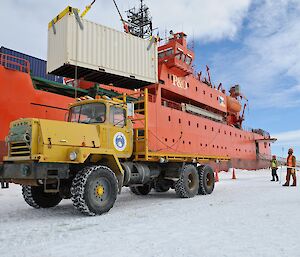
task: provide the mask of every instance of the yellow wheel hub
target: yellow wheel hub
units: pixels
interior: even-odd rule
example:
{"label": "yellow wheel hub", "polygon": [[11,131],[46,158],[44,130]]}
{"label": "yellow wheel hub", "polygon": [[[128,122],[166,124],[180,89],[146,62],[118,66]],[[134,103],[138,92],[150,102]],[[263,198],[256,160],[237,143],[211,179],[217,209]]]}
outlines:
{"label": "yellow wheel hub", "polygon": [[104,192],[104,187],[102,185],[98,185],[100,186],[97,186],[96,190],[96,194],[99,196],[103,196]]}

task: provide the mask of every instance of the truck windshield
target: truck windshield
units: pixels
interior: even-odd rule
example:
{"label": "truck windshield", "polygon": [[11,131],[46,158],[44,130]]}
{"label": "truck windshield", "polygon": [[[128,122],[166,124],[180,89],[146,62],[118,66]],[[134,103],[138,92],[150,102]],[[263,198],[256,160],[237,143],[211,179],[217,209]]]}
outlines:
{"label": "truck windshield", "polygon": [[86,104],[72,107],[70,110],[69,115],[69,122],[83,123],[86,124],[100,123],[104,123],[106,118],[106,108],[105,104],[99,103],[93,103],[89,104]]}

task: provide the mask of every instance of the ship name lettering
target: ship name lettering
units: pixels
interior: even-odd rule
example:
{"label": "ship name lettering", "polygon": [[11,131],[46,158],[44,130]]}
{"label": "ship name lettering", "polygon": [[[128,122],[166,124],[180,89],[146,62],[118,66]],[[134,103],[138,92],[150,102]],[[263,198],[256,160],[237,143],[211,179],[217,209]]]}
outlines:
{"label": "ship name lettering", "polygon": [[187,82],[184,80],[174,75],[173,76],[173,85],[183,89],[187,89],[188,88],[187,86]]}

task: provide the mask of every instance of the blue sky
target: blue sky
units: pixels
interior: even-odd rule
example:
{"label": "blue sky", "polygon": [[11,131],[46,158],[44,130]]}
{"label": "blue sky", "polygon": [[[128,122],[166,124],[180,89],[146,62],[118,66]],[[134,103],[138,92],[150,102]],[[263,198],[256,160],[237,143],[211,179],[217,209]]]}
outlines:
{"label": "blue sky", "polygon": [[[160,37],[171,29],[175,31],[185,31],[189,36],[190,42],[194,38],[196,56],[195,65],[197,69],[205,70],[205,64],[209,65],[213,81],[217,84],[221,81],[227,89],[234,84],[240,84],[244,93],[249,98],[249,108],[246,113],[246,127],[263,128],[280,140],[274,144],[273,151],[278,155],[282,155],[282,148],[294,147],[296,155],[300,156],[300,9],[300,0],[294,0],[150,0],[146,1],[150,8],[155,25],[160,28]],[[47,47],[47,23],[64,8],[69,5],[83,9],[90,1],[84,0],[0,0],[0,7],[1,12],[0,21],[0,44],[38,57],[46,59]],[[118,16],[111,1],[103,0],[98,0],[86,18],[115,28],[122,29]],[[138,0],[118,0],[119,5],[122,12],[135,5]]]}

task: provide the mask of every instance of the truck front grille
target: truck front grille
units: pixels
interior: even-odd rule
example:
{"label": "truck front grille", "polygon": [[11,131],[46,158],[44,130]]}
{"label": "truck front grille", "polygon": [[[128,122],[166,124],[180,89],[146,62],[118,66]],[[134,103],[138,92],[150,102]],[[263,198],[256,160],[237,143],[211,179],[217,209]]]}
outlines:
{"label": "truck front grille", "polygon": [[13,157],[23,157],[30,156],[30,144],[29,144],[26,142],[11,142],[10,145],[10,156]]}

